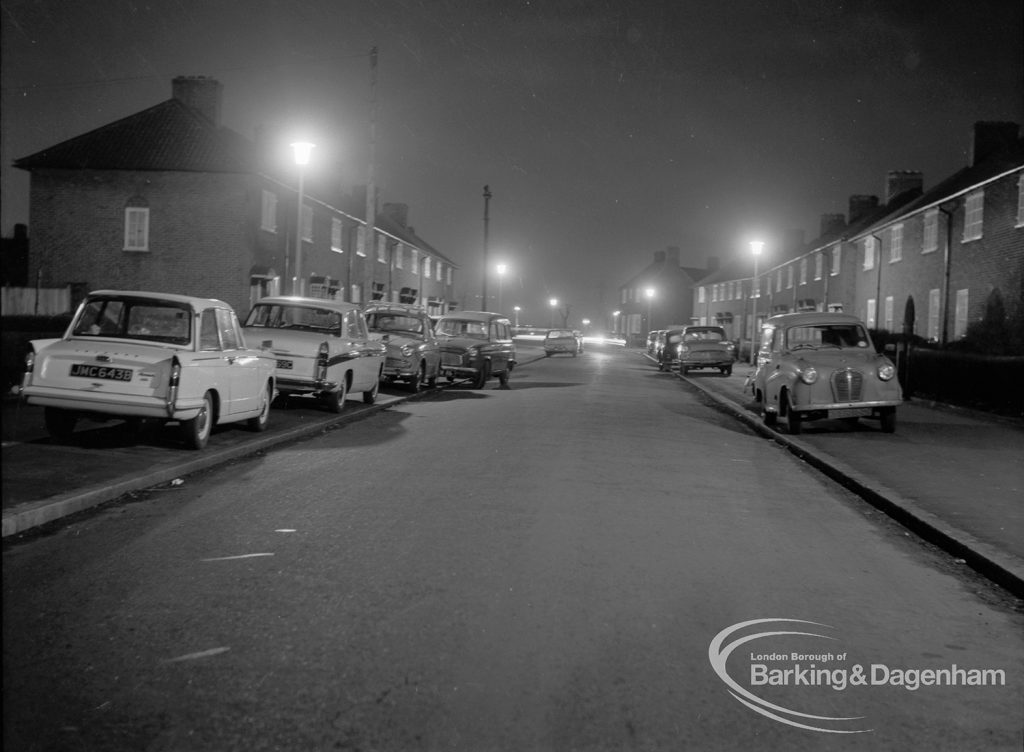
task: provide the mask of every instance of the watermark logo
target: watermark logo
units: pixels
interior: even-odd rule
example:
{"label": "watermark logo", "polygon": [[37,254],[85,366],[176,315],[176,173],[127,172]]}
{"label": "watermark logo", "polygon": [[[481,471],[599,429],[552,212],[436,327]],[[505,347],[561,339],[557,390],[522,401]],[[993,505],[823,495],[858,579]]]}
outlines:
{"label": "watermark logo", "polygon": [[[791,619],[758,619],[735,624],[719,632],[709,645],[709,660],[717,675],[729,688],[732,696],[751,710],[776,721],[799,728],[826,733],[846,734],[865,733],[873,729],[840,727],[863,720],[863,716],[844,717],[815,715],[786,708],[763,699],[743,687],[728,674],[727,663],[729,656],[739,647],[763,638],[786,636],[800,636],[832,640],[836,638],[818,632],[787,630],[764,631],[746,635],[729,641],[735,633],[756,625],[781,624],[797,624],[808,625],[820,629],[832,629],[827,625],[810,621]],[[758,685],[762,679],[768,684],[767,664],[755,664],[764,668],[764,676],[755,677],[752,663],[751,684]],[[805,674],[793,676],[795,684],[810,683],[819,676]],[[821,654],[820,660],[827,660],[831,654]],[[807,671],[814,672],[817,663]],[[802,669],[797,667],[789,670],[798,672]],[[767,657],[776,655],[768,652]]]}
{"label": "watermark logo", "polygon": [[[837,693],[859,687],[897,687],[914,693],[924,687],[987,686],[1006,686],[1006,677],[1004,669],[965,668],[955,664],[939,668],[896,668],[883,663],[851,663],[846,652],[757,650],[749,648],[749,673],[746,688],[729,674],[727,665],[730,656],[740,647],[771,638],[795,637],[834,641],[838,638],[826,633],[832,626],[812,621],[774,618],[750,620],[732,625],[718,633],[710,643],[708,652],[710,664],[735,699],[751,710],[775,721],[806,730],[837,734],[869,733],[864,716],[833,716],[817,715],[781,706],[755,694],[752,688],[826,688]],[[750,631],[752,627],[766,631]]]}

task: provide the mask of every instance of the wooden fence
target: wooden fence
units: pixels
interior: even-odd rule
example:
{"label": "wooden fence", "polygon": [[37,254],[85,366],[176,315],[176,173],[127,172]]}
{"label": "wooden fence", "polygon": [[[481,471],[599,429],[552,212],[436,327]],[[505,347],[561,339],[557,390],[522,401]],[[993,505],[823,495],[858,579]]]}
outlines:
{"label": "wooden fence", "polygon": [[11,287],[5,286],[0,289],[0,315],[4,316],[23,315],[38,315],[43,316],[54,315],[72,312],[71,287],[58,288]]}

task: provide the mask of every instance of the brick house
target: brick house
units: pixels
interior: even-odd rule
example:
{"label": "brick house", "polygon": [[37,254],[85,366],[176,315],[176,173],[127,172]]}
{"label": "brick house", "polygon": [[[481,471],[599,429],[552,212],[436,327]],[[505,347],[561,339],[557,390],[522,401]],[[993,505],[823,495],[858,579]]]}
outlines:
{"label": "brick house", "polygon": [[646,334],[649,330],[664,328],[673,324],[688,323],[693,304],[694,283],[704,278],[716,269],[716,262],[712,259],[706,269],[684,267],[680,265],[680,249],[674,245],[663,250],[654,252],[652,262],[640,272],[619,287],[618,307],[619,313],[613,326],[616,333],[631,338]]}
{"label": "brick house", "polygon": [[895,332],[906,331],[943,344],[964,336],[968,325],[981,320],[987,308],[999,301],[1007,306],[1024,301],[1024,146],[1017,123],[975,123],[970,164],[925,192],[920,172],[896,171],[887,174],[885,204],[870,196],[851,196],[848,223],[842,215],[824,215],[821,235],[801,252],[759,270],[755,286],[749,260],[730,267],[724,274],[702,280],[694,297],[693,321],[722,322],[743,310],[743,325],[733,329],[734,337],[749,339],[753,313],[752,286],[757,289],[758,321],[770,314],[802,310],[840,310],[859,315],[870,327]]}
{"label": "brick house", "polygon": [[435,314],[455,307],[453,278],[457,266],[407,226],[408,207],[387,204],[375,219],[372,239],[366,239],[365,200],[316,187],[304,189],[301,225],[301,280],[294,280],[298,190],[295,174],[283,178],[268,171],[269,156],[255,143],[220,124],[222,85],[205,76],[174,78],[170,100],[15,161],[15,166],[31,172],[29,277],[45,287],[71,286],[76,300],[89,290],[103,288],[157,290],[224,299],[242,314],[262,295],[295,293],[358,302],[376,298],[401,299],[427,306]]}

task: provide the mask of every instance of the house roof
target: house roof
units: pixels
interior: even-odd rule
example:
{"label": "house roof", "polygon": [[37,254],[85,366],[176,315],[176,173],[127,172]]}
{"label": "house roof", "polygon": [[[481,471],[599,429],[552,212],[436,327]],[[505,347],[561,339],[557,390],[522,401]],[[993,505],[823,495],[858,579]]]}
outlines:
{"label": "house roof", "polygon": [[30,171],[39,168],[188,171],[231,173],[255,172],[257,168],[253,145],[241,135],[229,129],[217,126],[198,111],[173,98],[149,108],[15,161],[13,166]]}

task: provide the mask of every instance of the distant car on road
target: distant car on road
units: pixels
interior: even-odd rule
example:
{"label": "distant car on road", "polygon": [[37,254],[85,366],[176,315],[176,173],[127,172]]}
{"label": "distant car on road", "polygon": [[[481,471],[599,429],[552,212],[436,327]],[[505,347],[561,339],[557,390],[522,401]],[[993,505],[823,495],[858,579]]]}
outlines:
{"label": "distant car on road", "polygon": [[400,381],[406,383],[412,391],[419,391],[422,386],[434,387],[440,372],[440,350],[434,331],[434,323],[422,307],[407,304],[374,302],[363,307],[371,337],[380,337],[386,348],[386,357],[383,373],[385,383]]}
{"label": "distant car on road", "polygon": [[441,366],[442,374],[452,381],[458,377],[471,378],[475,388],[482,388],[492,376],[497,376],[502,387],[506,387],[516,360],[516,352],[512,337],[512,327],[508,318],[498,313],[486,312],[461,311],[443,315],[436,325],[435,332],[439,339],[442,361]]}
{"label": "distant car on road", "polygon": [[547,332],[543,341],[543,345],[545,357],[549,357],[555,354],[566,354],[576,357],[581,348],[581,344],[577,339],[573,331],[562,329],[552,329]]}
{"label": "distant car on road", "polygon": [[777,315],[764,322],[757,369],[753,379],[755,398],[760,402],[764,423],[774,425],[780,417],[786,420],[789,433],[799,434],[805,421],[824,419],[842,419],[854,424],[861,418],[877,419],[884,433],[895,432],[897,407],[903,402],[894,364],[885,356],[876,352],[865,325],[856,317],[844,314],[809,312]]}
{"label": "distant car on road", "polygon": [[341,412],[349,393],[361,391],[364,403],[371,404],[376,400],[385,359],[385,344],[371,340],[362,310],[356,304],[317,298],[293,297],[267,297],[259,300],[247,316],[244,330],[248,338],[273,354],[275,358],[278,389],[282,395],[311,395],[320,400],[333,412]]}
{"label": "distant car on road", "polygon": [[676,347],[676,359],[680,373],[684,375],[691,370],[709,368],[718,370],[725,376],[731,375],[736,355],[735,344],[728,339],[724,328],[717,326],[701,326],[695,325],[685,327],[680,334],[681,340]]}
{"label": "distant car on road", "polygon": [[102,290],[88,293],[62,338],[32,341],[20,394],[28,404],[43,406],[47,431],[56,441],[68,441],[81,417],[123,418],[135,425],[144,418],[179,422],[184,441],[193,450],[205,447],[214,425],[245,421],[254,431],[266,430],[271,403],[276,395],[274,361],[268,352],[248,348],[234,310],[220,300],[144,291]]}

